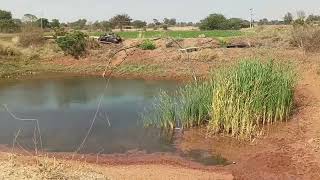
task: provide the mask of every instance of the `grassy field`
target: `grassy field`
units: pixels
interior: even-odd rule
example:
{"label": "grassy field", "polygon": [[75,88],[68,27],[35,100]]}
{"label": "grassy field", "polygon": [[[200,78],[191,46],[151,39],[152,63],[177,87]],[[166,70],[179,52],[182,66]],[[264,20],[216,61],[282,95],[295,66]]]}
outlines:
{"label": "grassy field", "polygon": [[[164,36],[168,36],[174,38],[196,38],[200,36],[201,35],[205,35],[205,37],[217,37],[215,38],[224,37],[232,37],[244,35],[245,33],[241,31],[233,30],[214,30],[212,31],[162,31],[149,31],[143,32],[135,31],[131,31],[117,32],[118,35],[125,39],[146,38],[154,38]],[[89,32],[88,34],[92,36],[99,36],[105,33],[101,32]]]}

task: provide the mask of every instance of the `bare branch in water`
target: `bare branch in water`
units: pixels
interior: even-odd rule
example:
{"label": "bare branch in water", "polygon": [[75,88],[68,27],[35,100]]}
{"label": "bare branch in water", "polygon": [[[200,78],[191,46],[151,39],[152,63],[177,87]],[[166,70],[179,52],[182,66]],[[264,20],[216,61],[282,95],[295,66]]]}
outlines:
{"label": "bare branch in water", "polygon": [[[11,116],[13,118],[16,120],[21,121],[32,121],[36,123],[35,125],[35,129],[37,129],[39,135],[40,147],[42,151],[42,140],[40,128],[39,124],[39,120],[37,119],[30,119],[20,118],[18,117],[10,111],[7,105],[6,104],[2,104],[2,105],[5,109]],[[16,141],[16,138],[19,136],[16,136],[15,139]],[[36,134],[35,132],[34,135]]]}

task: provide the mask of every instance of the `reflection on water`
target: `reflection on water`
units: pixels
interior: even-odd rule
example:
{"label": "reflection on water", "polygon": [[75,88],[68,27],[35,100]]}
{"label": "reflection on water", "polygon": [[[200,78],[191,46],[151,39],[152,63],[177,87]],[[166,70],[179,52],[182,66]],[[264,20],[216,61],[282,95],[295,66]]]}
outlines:
{"label": "reflection on water", "polygon": [[[23,118],[38,118],[42,135],[43,147],[49,151],[62,151],[67,152],[74,151],[80,144],[87,132],[97,107],[98,102],[103,90],[105,83],[104,79],[94,78],[72,78],[41,80],[30,80],[10,82],[1,82],[0,87],[0,104],[7,104],[10,110],[17,116]],[[173,145],[165,139],[157,129],[143,129],[138,122],[140,114],[146,106],[150,105],[153,97],[161,89],[172,91],[178,86],[175,82],[163,81],[119,80],[111,80],[102,102],[102,107],[98,114],[98,117],[91,133],[88,138],[84,148],[81,152],[92,153],[102,152],[105,153],[121,153],[135,149],[144,150],[148,152],[174,151]],[[34,122],[20,121],[16,120],[7,113],[4,108],[0,108],[0,144],[11,144],[16,132],[21,129],[18,142],[26,148],[33,148],[34,126]]]}

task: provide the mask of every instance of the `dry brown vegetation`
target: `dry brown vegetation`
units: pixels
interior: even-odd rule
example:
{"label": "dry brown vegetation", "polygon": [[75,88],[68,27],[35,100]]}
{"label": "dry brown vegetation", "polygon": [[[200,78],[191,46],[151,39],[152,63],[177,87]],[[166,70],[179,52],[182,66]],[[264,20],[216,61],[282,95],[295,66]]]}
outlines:
{"label": "dry brown vegetation", "polygon": [[92,170],[88,164],[80,163],[77,164],[52,158],[36,156],[32,157],[22,156],[16,154],[4,153],[0,153],[0,169],[1,167],[0,175],[1,179],[30,179],[34,180],[51,179],[97,179],[108,179],[105,175],[99,172]]}
{"label": "dry brown vegetation", "polygon": [[308,25],[296,25],[295,27],[294,25],[291,35],[291,44],[294,46],[304,49],[304,51],[309,52],[320,52],[320,28]]}
{"label": "dry brown vegetation", "polygon": [[21,45],[23,47],[35,46],[43,44],[45,41],[43,31],[39,28],[31,26],[26,26],[22,28],[22,32],[18,34],[20,35],[18,36],[19,40],[19,45]]}

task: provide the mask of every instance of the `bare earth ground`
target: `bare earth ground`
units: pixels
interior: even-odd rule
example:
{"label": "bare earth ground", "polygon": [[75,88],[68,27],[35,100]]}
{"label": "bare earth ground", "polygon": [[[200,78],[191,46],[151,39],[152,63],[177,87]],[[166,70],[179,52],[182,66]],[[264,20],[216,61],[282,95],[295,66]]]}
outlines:
{"label": "bare earth ground", "polygon": [[[128,157],[121,163],[109,165],[107,162],[112,161],[112,157],[106,157],[106,163],[93,164],[79,163],[79,161],[62,160],[63,178],[72,179],[108,178],[113,179],[233,179],[320,179],[320,78],[319,73],[320,63],[320,55],[307,55],[297,49],[257,48],[249,49],[212,49],[205,53],[201,52],[192,53],[193,58],[187,58],[176,52],[167,50],[164,57],[162,50],[148,51],[132,50],[126,62],[119,67],[124,69],[113,74],[118,77],[156,79],[189,79],[191,71],[200,76],[207,75],[211,68],[223,66],[227,64],[234,63],[236,59],[248,57],[258,57],[265,59],[287,60],[297,67],[299,78],[295,94],[296,109],[289,122],[266,127],[262,135],[251,142],[242,142],[226,137],[205,137],[204,129],[194,129],[185,132],[178,146],[182,151],[192,149],[206,149],[227,158],[235,163],[227,166],[209,169],[203,168],[196,168],[186,165],[149,161],[139,160]],[[4,179],[23,179],[42,179],[43,174],[39,173],[39,159],[32,163],[29,156],[20,156],[15,159],[3,152],[0,156],[0,176]],[[78,70],[83,73],[101,74],[106,62],[95,56],[89,56],[84,60],[77,61],[70,58],[62,58],[42,63],[47,64],[52,64],[68,68],[73,71]],[[85,72],[92,67],[98,67],[95,72]],[[113,61],[114,65],[121,62],[121,56]],[[145,65],[143,71],[135,66],[141,64]],[[89,176],[74,174],[79,171]],[[208,61],[202,61],[209,55]],[[50,157],[48,161],[54,161]],[[133,163],[137,161],[141,163]]]}

